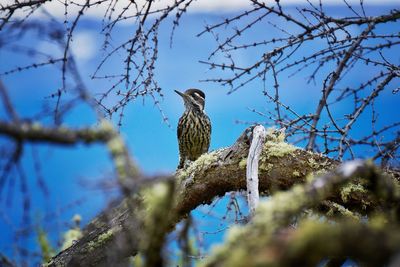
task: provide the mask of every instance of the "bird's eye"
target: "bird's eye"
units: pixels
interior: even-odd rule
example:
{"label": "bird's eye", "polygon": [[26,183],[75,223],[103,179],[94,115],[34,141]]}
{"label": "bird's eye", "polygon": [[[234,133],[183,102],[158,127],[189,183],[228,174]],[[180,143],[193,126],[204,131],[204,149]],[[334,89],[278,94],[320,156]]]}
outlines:
{"label": "bird's eye", "polygon": [[195,99],[196,98],[202,98],[202,96],[200,96],[196,91],[194,94]]}

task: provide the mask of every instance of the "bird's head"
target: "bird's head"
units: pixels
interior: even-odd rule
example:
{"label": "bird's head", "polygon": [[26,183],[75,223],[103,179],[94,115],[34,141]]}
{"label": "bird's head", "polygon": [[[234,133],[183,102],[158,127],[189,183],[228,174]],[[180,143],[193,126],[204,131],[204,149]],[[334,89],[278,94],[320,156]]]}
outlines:
{"label": "bird's head", "polygon": [[182,97],[184,101],[185,107],[188,110],[202,111],[204,110],[205,102],[205,93],[198,89],[188,89],[183,93],[179,91],[175,90],[176,93]]}

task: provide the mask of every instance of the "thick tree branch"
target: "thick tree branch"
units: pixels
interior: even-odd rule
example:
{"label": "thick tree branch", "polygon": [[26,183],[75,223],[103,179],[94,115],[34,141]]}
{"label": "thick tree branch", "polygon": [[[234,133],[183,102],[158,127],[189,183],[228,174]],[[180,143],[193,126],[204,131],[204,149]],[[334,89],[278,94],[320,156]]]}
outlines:
{"label": "thick tree branch", "polygon": [[[121,260],[130,255],[136,254],[143,239],[145,217],[149,210],[146,199],[153,199],[149,195],[149,189],[144,188],[132,197],[124,199],[121,203],[113,208],[108,209],[90,223],[83,232],[84,237],[69,248],[59,253],[48,265],[53,266],[106,266]],[[215,197],[222,196],[228,192],[246,189],[246,160],[249,149],[251,128],[245,131],[235,144],[230,147],[211,152],[202,156],[187,168],[179,171],[175,174],[176,184],[174,201],[169,218],[170,224],[167,228],[171,231],[177,222],[184,218],[199,205],[211,203]],[[271,195],[274,191],[290,189],[294,184],[303,184],[310,173],[324,173],[336,167],[338,162],[319,154],[303,150],[286,143],[281,131],[268,130],[259,163],[259,190],[265,195]],[[349,207],[365,214],[374,206],[376,200],[368,198],[368,189],[360,184],[343,188],[335,193],[326,191],[324,196],[328,199],[345,207]],[[341,169],[344,174],[349,169]],[[313,185],[318,187],[318,180]]]}
{"label": "thick tree branch", "polygon": [[[134,197],[130,206],[135,208],[131,213],[126,200],[114,208],[104,212],[84,229],[84,237],[68,249],[61,252],[47,265],[51,266],[75,266],[79,263],[83,266],[93,266],[106,265],[136,253],[138,249],[143,228],[143,216],[145,209],[142,200],[147,195],[143,191]],[[201,157],[187,168],[176,173],[177,185],[175,203],[172,212],[176,215],[169,228],[173,230],[174,224],[188,215],[193,209],[202,204],[211,203],[215,197],[222,196],[227,192],[246,189],[246,160],[250,142],[248,133],[252,130],[247,130],[237,141],[233,146],[206,154]],[[316,171],[327,170],[336,165],[336,162],[319,154],[314,154],[300,149],[283,142],[275,132],[270,131],[260,157],[260,167],[259,174],[261,192],[270,192],[280,189],[288,189],[294,184],[304,182],[306,175]]]}

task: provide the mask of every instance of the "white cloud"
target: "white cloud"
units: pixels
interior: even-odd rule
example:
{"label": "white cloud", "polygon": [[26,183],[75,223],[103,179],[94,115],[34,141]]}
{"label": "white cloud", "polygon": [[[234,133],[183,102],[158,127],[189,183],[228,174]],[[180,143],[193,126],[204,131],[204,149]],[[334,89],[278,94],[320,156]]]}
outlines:
{"label": "white cloud", "polygon": [[[244,9],[251,6],[251,1],[247,0],[197,0],[192,3],[187,12],[194,12],[198,13],[202,12],[209,13],[221,13]],[[65,18],[64,14],[65,10],[64,1],[50,1],[43,5],[54,17]],[[110,2],[104,2],[101,4],[93,7],[86,12],[86,16],[97,18],[103,18]],[[364,5],[373,5],[398,4],[400,0],[364,0]],[[156,0],[151,8],[154,10],[159,9],[170,5],[176,1],[174,0]],[[117,16],[131,2],[128,0],[118,0],[116,5],[114,14]],[[81,7],[73,4],[68,5],[68,18],[70,20],[76,16],[81,8]],[[281,0],[281,4],[284,5],[303,4],[308,5],[305,0]],[[344,5],[343,0],[323,0],[323,4],[336,5]],[[135,13],[134,5],[131,5],[125,15],[129,16]],[[10,5],[10,0],[0,0],[0,5]],[[348,3],[358,5],[361,0],[347,0]],[[136,3],[140,8],[146,0],[137,0]],[[74,3],[80,4],[84,4],[87,0],[75,0]],[[313,4],[318,4],[320,0],[310,0]],[[42,16],[44,15],[36,11],[35,16]],[[272,0],[264,0],[265,3],[270,3]],[[16,16],[23,16],[20,11]],[[29,11],[26,8],[25,11]]]}
{"label": "white cloud", "polygon": [[[76,32],[71,40],[70,46],[70,50],[74,56],[76,60],[80,63],[84,63],[93,58],[95,55],[98,49],[95,39],[96,38],[94,33],[90,31],[79,31],[81,32]],[[64,52],[62,48],[54,42],[46,41],[42,41],[37,45],[37,50],[48,55],[50,55],[56,58],[61,58]]]}
{"label": "white cloud", "polygon": [[231,11],[236,10],[244,9],[250,6],[251,6],[251,2],[246,0],[202,0],[204,1],[199,0],[194,2],[192,6],[190,7],[189,11],[196,12],[218,12],[222,13]]}
{"label": "white cloud", "polygon": [[55,58],[61,58],[63,52],[62,52],[60,47],[54,42],[45,41],[41,41],[36,47],[37,51],[47,55],[51,56]]}
{"label": "white cloud", "polygon": [[75,33],[71,42],[71,50],[73,54],[78,61],[85,62],[91,59],[95,56],[96,53],[98,48],[96,44],[95,38],[96,38],[94,33],[89,31],[82,31],[84,32],[79,32]]}
{"label": "white cloud", "polygon": [[[247,0],[198,0],[193,3],[189,12],[205,12],[222,13],[231,11],[244,9],[251,6],[251,1]],[[394,4],[398,4],[400,0],[364,0],[364,5],[375,5]],[[282,0],[279,2],[283,5],[290,5],[301,4],[308,5],[307,1],[303,0]],[[346,5],[342,0],[322,0],[323,4],[334,5]],[[348,3],[351,4],[359,5],[360,0],[347,0]],[[314,4],[319,5],[319,0],[310,0],[310,2]],[[265,0],[260,2],[268,3],[275,2],[272,0]]]}

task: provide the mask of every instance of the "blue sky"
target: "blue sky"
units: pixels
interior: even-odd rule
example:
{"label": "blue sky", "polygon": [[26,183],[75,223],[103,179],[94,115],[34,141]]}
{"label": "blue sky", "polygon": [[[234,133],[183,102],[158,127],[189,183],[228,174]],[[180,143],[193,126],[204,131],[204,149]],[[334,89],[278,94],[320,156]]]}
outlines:
{"label": "blue sky", "polygon": [[[160,48],[156,76],[164,94],[161,104],[163,111],[169,119],[170,126],[164,123],[159,111],[150,98],[139,99],[129,104],[120,130],[140,168],[147,174],[174,172],[178,161],[178,153],[176,135],[176,123],[183,110],[182,99],[172,91],[194,87],[202,89],[206,94],[206,110],[213,123],[211,150],[231,145],[247,126],[235,121],[265,121],[266,119],[248,110],[254,108],[263,112],[272,111],[273,107],[262,94],[261,83],[253,83],[227,96],[228,89],[217,84],[198,81],[221,73],[210,72],[205,65],[198,63],[199,60],[205,60],[217,44],[208,34],[199,38],[195,35],[202,31],[206,21],[209,25],[220,21],[226,16],[235,13],[205,12],[207,6],[201,11],[189,13],[183,17],[174,35],[172,49],[169,45],[170,23],[160,31]],[[54,242],[59,239],[59,234],[67,228],[66,224],[74,214],[80,213],[85,223],[98,213],[110,199],[110,195],[97,190],[88,188],[87,184],[94,183],[112,176],[112,169],[107,152],[102,145],[66,147],[53,147],[46,145],[35,145],[36,152],[32,152],[32,146],[28,145],[24,150],[23,163],[28,179],[28,188],[31,199],[31,213],[32,223],[39,223],[48,230]],[[48,98],[60,85],[61,74],[52,67],[45,67],[2,77],[21,117],[28,117],[40,110],[44,103],[54,107],[54,99]],[[103,39],[99,32],[100,21],[94,15],[88,19],[83,20],[77,29],[72,49],[78,60],[78,65],[89,88],[99,91],[106,89],[110,85],[103,81],[89,79],[99,60],[97,50]],[[19,191],[20,182],[14,174],[15,186],[5,188],[14,192],[11,205],[7,204],[3,197],[0,203],[0,250],[11,256],[15,255],[11,244],[16,229],[21,226],[21,207],[22,195]],[[316,102],[320,95],[320,85],[305,85],[305,75],[298,75],[281,81],[282,99],[302,114],[314,111]],[[88,108],[79,107],[66,117],[65,124],[76,127],[96,124],[96,118]],[[382,107],[380,113],[382,125],[399,115],[394,112],[399,101],[398,96],[393,96],[389,91],[377,105]],[[21,65],[26,65],[27,59],[10,52],[0,50],[0,73]],[[38,153],[41,160],[42,173],[50,192],[46,198],[37,185],[37,178],[31,153]],[[59,53],[55,46],[45,40],[27,36],[23,42],[48,52]],[[255,50],[238,55],[239,61],[244,64],[251,62],[265,51]],[[132,34],[132,26],[128,24],[117,27],[114,34],[116,39],[121,39]],[[244,38],[252,38],[269,34],[276,34],[271,31],[266,33],[262,26],[257,26],[252,31],[252,35]],[[105,73],[121,68],[122,61],[114,60],[104,68]],[[368,67],[349,79],[349,84],[356,83],[367,75]],[[22,246],[35,250],[35,239],[31,237],[23,240]],[[390,9],[390,6],[375,6],[370,9],[371,14]],[[399,48],[389,55],[399,63]],[[328,11],[338,14],[344,9],[331,6]],[[347,106],[343,104],[335,112],[346,110]],[[361,132],[370,126],[366,124],[357,130]],[[5,143],[10,141],[0,137],[0,142]],[[221,238],[221,234],[210,238]],[[4,119],[4,109],[0,114]],[[226,209],[222,204],[222,212]],[[383,29],[389,31],[394,29]]]}

